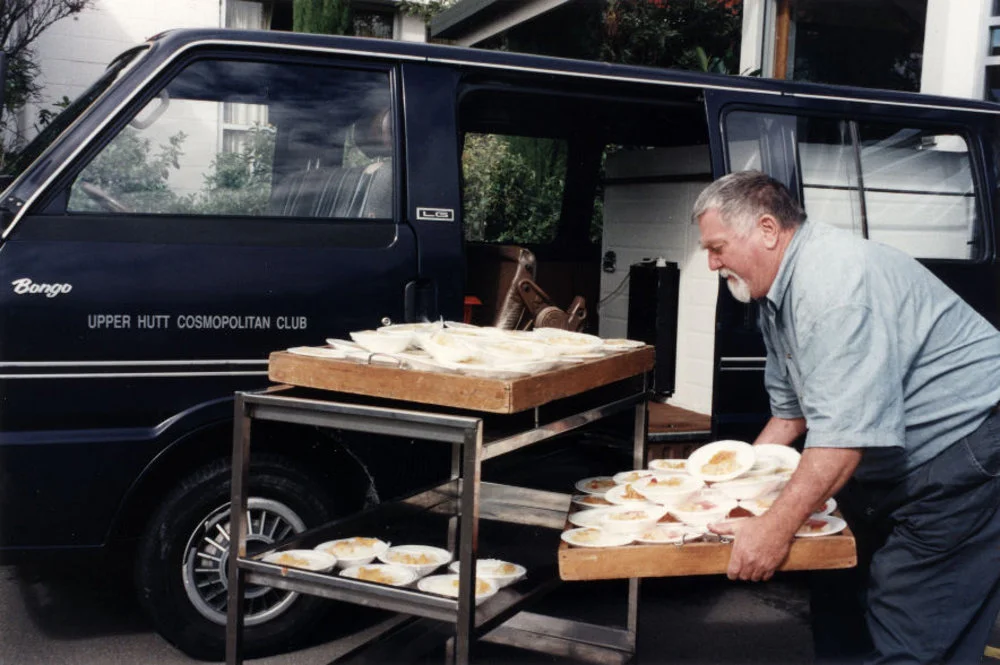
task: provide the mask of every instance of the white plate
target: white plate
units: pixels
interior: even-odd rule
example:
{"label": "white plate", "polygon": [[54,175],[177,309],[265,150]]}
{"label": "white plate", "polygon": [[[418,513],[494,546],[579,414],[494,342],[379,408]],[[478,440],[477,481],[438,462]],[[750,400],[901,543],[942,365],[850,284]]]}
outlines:
{"label": "white plate", "polygon": [[825,503],[822,509],[814,513],[813,516],[821,516],[830,515],[837,507],[837,503],[835,499],[831,496]]}
{"label": "white plate", "polygon": [[622,485],[628,483],[633,483],[643,478],[659,475],[657,471],[650,469],[638,469],[619,472],[613,475],[612,478],[617,485]]}
{"label": "white plate", "polygon": [[577,511],[568,515],[568,521],[575,526],[580,527],[587,527],[600,528],[600,519],[607,509],[617,507],[615,506],[606,506],[604,507]]}
{"label": "white plate", "polygon": [[596,352],[596,357],[601,357],[599,350],[604,347],[604,340],[598,336],[552,328],[539,328],[534,331],[534,338],[543,343],[548,348],[562,355],[574,357],[587,357]]}
{"label": "white plate", "polygon": [[605,499],[602,495],[596,494],[584,494],[580,495],[574,495],[570,498],[572,503],[584,509],[594,509],[602,507],[608,507],[613,505]]}
{"label": "white plate", "polygon": [[381,332],[393,334],[398,333],[427,333],[437,331],[443,328],[442,322],[420,322],[393,324],[379,327],[377,330]]}
{"label": "white plate", "polygon": [[634,541],[646,544],[674,544],[696,540],[705,534],[705,529],[684,524],[674,523],[661,523],[637,535]]}
{"label": "white plate", "polygon": [[578,491],[589,494],[594,494],[603,496],[610,489],[616,485],[612,477],[608,476],[598,476],[585,478],[580,480],[575,483],[575,487]]}
{"label": "white plate", "polygon": [[598,519],[598,527],[606,532],[618,534],[622,533],[633,534],[652,528],[666,513],[667,509],[663,506],[648,504],[633,506],[617,506],[606,509],[601,509]]}
{"label": "white plate", "polygon": [[756,516],[760,516],[769,510],[774,501],[777,499],[778,494],[774,494],[756,498],[739,500],[737,505]]}
{"label": "white plate", "polygon": [[606,492],[604,498],[611,503],[615,505],[640,505],[653,503],[648,499],[645,496],[633,498],[625,494],[632,493],[642,494],[633,483],[627,483],[623,485],[617,485]]}
{"label": "white plate", "polygon": [[[480,352],[488,361],[498,366],[503,366],[509,364],[520,364],[540,361],[547,358],[548,354],[545,346],[536,342],[525,341],[513,339],[497,339],[493,340],[485,340],[479,343]],[[554,360],[549,362],[554,364]]]}
{"label": "white plate", "polygon": [[[841,518],[830,515],[818,516],[814,515],[809,517],[804,525],[794,534],[798,537],[813,537],[829,535],[838,533],[846,528],[846,522]],[[820,521],[824,524],[819,526]]]}
{"label": "white plate", "polygon": [[350,338],[357,344],[371,353],[379,353],[390,354],[403,352],[409,347],[413,338],[412,334],[379,332],[374,330],[350,331]]}
{"label": "white plate", "polygon": [[774,474],[781,465],[781,460],[776,457],[759,451],[755,449],[755,461],[753,467],[745,473],[745,477],[760,476],[765,476]]}
{"label": "white plate", "polygon": [[732,480],[715,483],[712,486],[713,490],[719,491],[736,500],[747,500],[769,495],[783,488],[788,481],[789,476],[774,474],[768,475],[746,475]]}
{"label": "white plate", "polygon": [[388,544],[376,538],[352,537],[323,542],[312,549],[327,553],[337,557],[339,567],[344,568],[370,563],[377,555],[388,549]]}
{"label": "white plate", "polygon": [[[384,563],[400,566],[414,571],[419,576],[424,576],[451,561],[452,555],[448,550],[424,545],[397,545],[389,548],[376,557]],[[427,559],[427,562],[417,562],[418,559]]]}
{"label": "white plate", "polygon": [[[521,565],[497,559],[479,559],[476,563],[476,576],[494,582],[498,588],[503,588],[523,578],[526,574],[526,569]],[[449,565],[449,570],[456,575],[460,570],[460,562],[456,561]]]}
{"label": "white plate", "polygon": [[[418,581],[417,588],[421,591],[456,598],[459,593],[458,574],[451,573],[429,576]],[[477,605],[498,592],[498,586],[491,580],[480,577],[476,579],[476,589],[475,601]]]}
{"label": "white plate", "polygon": [[278,552],[273,552],[262,557],[262,562],[278,565],[289,568],[295,568],[318,572],[327,572],[333,569],[337,562],[337,558],[330,554],[313,550],[294,549]]}
{"label": "white plate", "polygon": [[686,459],[654,459],[649,462],[649,469],[659,471],[665,471],[686,472]]}
{"label": "white plate", "polygon": [[761,455],[773,457],[779,460],[779,467],[774,472],[782,472],[786,469],[793,471],[798,466],[801,456],[799,452],[790,446],[768,443],[761,443],[754,446],[757,453]]}
{"label": "white plate", "polygon": [[695,493],[704,488],[703,481],[687,474],[675,473],[665,473],[662,475],[658,475],[641,479],[634,484],[636,491],[645,496],[648,501],[662,505],[675,505],[686,500]]}
{"label": "white plate", "polygon": [[607,339],[604,339],[604,347],[608,349],[619,350],[632,349],[641,347],[646,345],[646,343],[641,341],[633,340],[622,338],[611,338]]}
{"label": "white plate", "polygon": [[723,440],[707,444],[697,449],[688,457],[686,467],[688,473],[706,482],[719,482],[733,479],[749,471],[755,463],[756,453],[753,446],[745,442],[732,440]]}
{"label": "white plate", "polygon": [[406,586],[413,583],[418,577],[415,571],[399,566],[387,564],[362,564],[347,567],[340,572],[340,576],[375,583],[385,584],[393,586]]}
{"label": "white plate", "polygon": [[324,358],[343,359],[348,355],[342,350],[330,347],[297,346],[288,348],[287,351],[293,354],[314,357]]}
{"label": "white plate", "polygon": [[730,511],[738,505],[736,500],[730,498],[721,493],[710,490],[702,490],[682,503],[668,508],[669,513],[682,522],[697,526],[702,526],[726,519]]}
{"label": "white plate", "polygon": [[561,539],[571,545],[583,547],[613,547],[627,545],[634,541],[634,534],[611,534],[597,528],[577,528],[562,532]]}

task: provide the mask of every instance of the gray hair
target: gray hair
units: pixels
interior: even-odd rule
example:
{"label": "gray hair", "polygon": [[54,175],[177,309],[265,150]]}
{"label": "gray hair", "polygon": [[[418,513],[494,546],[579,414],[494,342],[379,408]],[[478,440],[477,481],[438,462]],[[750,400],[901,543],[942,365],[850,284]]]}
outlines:
{"label": "gray hair", "polygon": [[742,236],[748,235],[759,218],[766,214],[773,216],[784,229],[796,228],[806,220],[806,214],[783,183],[759,171],[743,171],[729,174],[715,181],[703,190],[694,204],[692,218],[695,222],[710,209],[717,209],[724,224],[734,229]]}

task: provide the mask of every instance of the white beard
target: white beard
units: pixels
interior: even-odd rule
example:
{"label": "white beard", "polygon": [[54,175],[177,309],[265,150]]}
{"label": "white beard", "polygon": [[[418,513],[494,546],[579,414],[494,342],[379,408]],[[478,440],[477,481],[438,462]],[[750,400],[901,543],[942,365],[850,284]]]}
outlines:
{"label": "white beard", "polygon": [[727,287],[735,299],[743,303],[750,303],[752,299],[749,284],[741,277],[727,269],[723,268],[719,272],[720,276],[726,280]]}

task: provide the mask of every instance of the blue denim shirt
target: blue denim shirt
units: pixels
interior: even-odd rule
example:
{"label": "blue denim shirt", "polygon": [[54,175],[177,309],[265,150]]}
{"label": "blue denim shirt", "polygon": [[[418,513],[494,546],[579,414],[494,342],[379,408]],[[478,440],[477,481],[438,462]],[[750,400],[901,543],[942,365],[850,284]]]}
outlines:
{"label": "blue denim shirt", "polygon": [[807,221],[796,231],[767,296],[761,302],[759,321],[767,349],[765,380],[773,415],[782,418],[805,417],[808,428],[805,446],[865,448],[856,476],[868,480],[890,480],[903,476],[977,428],[1000,398],[1000,333],[916,260],[900,251],[822,224]]}

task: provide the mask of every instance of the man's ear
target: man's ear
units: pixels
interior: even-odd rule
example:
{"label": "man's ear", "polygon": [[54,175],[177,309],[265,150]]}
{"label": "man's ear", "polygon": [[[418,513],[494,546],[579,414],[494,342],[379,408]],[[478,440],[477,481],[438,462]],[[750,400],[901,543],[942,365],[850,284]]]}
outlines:
{"label": "man's ear", "polygon": [[771,215],[765,214],[758,218],[757,225],[760,230],[766,249],[774,249],[778,245],[781,227],[777,219]]}

